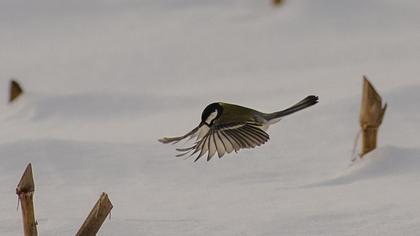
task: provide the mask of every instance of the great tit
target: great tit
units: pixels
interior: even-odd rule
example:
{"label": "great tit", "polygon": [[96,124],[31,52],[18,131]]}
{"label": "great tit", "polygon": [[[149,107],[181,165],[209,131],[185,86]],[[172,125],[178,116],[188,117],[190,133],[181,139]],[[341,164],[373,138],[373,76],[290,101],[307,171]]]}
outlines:
{"label": "great tit", "polygon": [[312,95],[305,98],[296,104],[284,110],[271,113],[265,113],[249,108],[237,105],[220,102],[213,103],[207,106],[202,113],[200,124],[195,128],[183,136],[175,137],[165,137],[158,140],[163,143],[177,143],[182,140],[187,138],[191,139],[197,137],[196,141],[193,146],[186,148],[178,148],[176,151],[183,152],[175,156],[183,156],[190,153],[190,156],[199,153],[195,160],[196,161],[201,157],[207,153],[207,162],[217,153],[220,159],[225,153],[238,152],[239,149],[252,148],[262,145],[269,140],[269,135],[265,132],[269,126],[279,121],[283,117],[318,103],[318,97]]}

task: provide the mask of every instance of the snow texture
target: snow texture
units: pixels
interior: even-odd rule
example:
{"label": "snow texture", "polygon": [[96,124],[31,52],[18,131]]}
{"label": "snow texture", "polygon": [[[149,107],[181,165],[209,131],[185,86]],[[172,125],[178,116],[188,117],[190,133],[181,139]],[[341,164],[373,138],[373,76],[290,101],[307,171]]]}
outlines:
{"label": "snow texture", "polygon": [[[420,67],[418,63],[420,52],[420,3],[416,1],[356,1],[306,0],[288,1],[280,8],[272,8],[269,1],[237,0],[184,0],[180,1],[158,0],[35,1],[1,0],[0,8],[0,131],[0,235],[22,235],[21,214],[16,208],[15,188],[27,163],[32,162],[36,186],[35,206],[39,235],[74,235],[102,192],[107,192],[114,205],[111,219],[105,221],[99,235],[400,235],[417,235],[420,230],[420,144],[418,136],[420,132]],[[286,108],[310,94],[318,95],[321,103],[284,119],[269,129],[270,141],[258,148],[195,163],[175,157],[174,146],[160,144],[157,140],[164,136],[181,135],[195,127],[205,106],[215,101],[225,101],[269,112]],[[379,136],[379,148],[361,160],[351,163],[352,147],[358,128],[358,115],[361,95],[362,75],[367,75],[389,105]],[[26,94],[13,104],[6,104],[8,81],[12,77],[21,82]]]}

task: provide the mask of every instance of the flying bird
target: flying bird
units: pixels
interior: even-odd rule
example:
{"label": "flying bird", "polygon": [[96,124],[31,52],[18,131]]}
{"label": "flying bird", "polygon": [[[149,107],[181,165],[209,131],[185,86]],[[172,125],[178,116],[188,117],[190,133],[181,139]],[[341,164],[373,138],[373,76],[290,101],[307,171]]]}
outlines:
{"label": "flying bird", "polygon": [[207,153],[207,161],[209,161],[217,152],[219,159],[227,153],[237,152],[241,149],[252,148],[259,146],[265,143],[269,140],[269,136],[266,132],[269,126],[280,121],[281,118],[311,106],[318,103],[318,97],[311,95],[305,98],[296,104],[284,110],[271,113],[265,113],[249,108],[233,104],[218,102],[210,104],[202,112],[200,124],[195,128],[183,136],[175,137],[165,137],[158,140],[163,143],[170,143],[174,144],[184,139],[191,139],[196,138],[195,142],[191,147],[185,148],[181,148],[175,149],[180,152],[177,157],[188,155],[192,156],[198,153],[195,162]]}

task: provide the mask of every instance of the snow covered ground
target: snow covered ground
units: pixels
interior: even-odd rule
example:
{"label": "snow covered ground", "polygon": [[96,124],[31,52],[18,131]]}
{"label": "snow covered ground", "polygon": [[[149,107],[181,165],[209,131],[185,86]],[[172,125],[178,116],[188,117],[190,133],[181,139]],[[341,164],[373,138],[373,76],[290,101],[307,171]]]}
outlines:
{"label": "snow covered ground", "polygon": [[[417,235],[420,230],[420,121],[420,65],[420,3],[411,0],[401,1],[380,0],[361,1],[301,0],[289,1],[281,8],[272,8],[268,1],[236,0],[152,0],[42,1],[2,0],[0,6],[0,160],[0,235],[22,235],[21,213],[16,210],[15,188],[27,163],[32,162],[36,182],[35,205],[39,235],[74,235],[102,191],[107,192],[114,205],[111,219],[104,223],[99,235]],[[202,109],[212,101],[224,101],[252,107],[264,111],[280,110],[311,94],[319,95],[320,104],[288,117],[268,130],[271,138],[265,146],[205,162],[175,158],[174,146],[159,144],[156,139],[164,136],[183,134],[199,122]],[[362,77],[365,73],[390,105],[380,132],[380,147],[361,161],[350,163],[353,142],[357,132]],[[12,77],[19,79],[27,93],[11,106],[6,103],[8,80]]]}

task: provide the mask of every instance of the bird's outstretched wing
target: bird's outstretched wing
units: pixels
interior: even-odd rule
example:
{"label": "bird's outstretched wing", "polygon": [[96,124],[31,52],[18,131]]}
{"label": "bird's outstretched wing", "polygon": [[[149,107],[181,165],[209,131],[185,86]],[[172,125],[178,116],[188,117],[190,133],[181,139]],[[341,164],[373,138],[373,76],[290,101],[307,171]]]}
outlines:
{"label": "bird's outstretched wing", "polygon": [[182,136],[176,137],[165,137],[158,140],[159,141],[165,144],[170,143],[175,144],[182,140],[187,138],[191,139],[198,135],[197,134],[199,130],[202,126],[202,124],[201,124],[186,134]]}
{"label": "bird's outstretched wing", "polygon": [[[193,136],[195,134],[199,133],[196,141],[194,145],[188,148],[180,148],[176,150],[183,153],[177,155],[178,157],[190,154],[190,156],[199,153],[195,160],[196,161],[207,153],[207,162],[217,153],[220,159],[225,153],[238,152],[240,149],[251,148],[262,145],[269,140],[269,135],[262,129],[260,124],[252,122],[246,122],[244,123],[233,123],[221,125],[214,125],[210,127],[205,126],[199,127],[194,132],[194,134],[189,133],[183,137]],[[202,128],[208,128],[205,130]]]}

